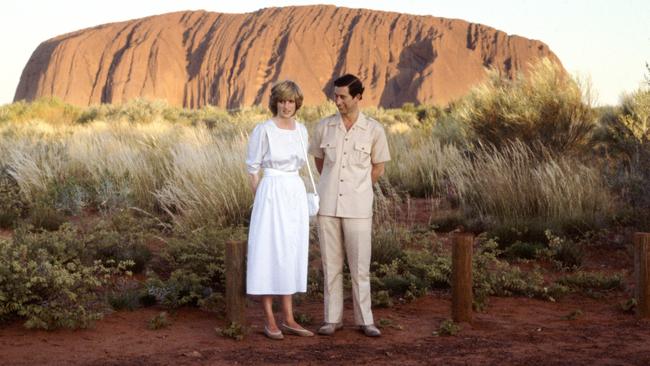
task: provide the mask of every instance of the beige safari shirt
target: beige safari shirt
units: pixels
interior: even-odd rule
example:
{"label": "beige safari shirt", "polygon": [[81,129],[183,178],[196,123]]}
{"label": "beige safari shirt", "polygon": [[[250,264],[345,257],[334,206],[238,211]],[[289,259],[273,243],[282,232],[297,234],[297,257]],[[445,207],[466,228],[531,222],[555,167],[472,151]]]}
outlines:
{"label": "beige safari shirt", "polygon": [[373,192],[371,178],[371,165],[391,160],[385,132],[382,125],[373,119],[360,113],[357,120],[348,131],[344,125],[339,113],[322,119],[317,126],[309,148],[309,153],[313,156],[324,160],[323,168],[318,187],[320,198],[320,206],[319,215],[331,216],[347,218],[372,218],[373,198]]}

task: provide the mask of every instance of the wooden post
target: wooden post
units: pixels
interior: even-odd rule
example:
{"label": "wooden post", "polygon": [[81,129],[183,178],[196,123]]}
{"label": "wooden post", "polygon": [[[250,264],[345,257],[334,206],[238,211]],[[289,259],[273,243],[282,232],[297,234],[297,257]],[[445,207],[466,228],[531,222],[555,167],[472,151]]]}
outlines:
{"label": "wooden post", "polygon": [[636,287],[635,292],[637,303],[637,315],[641,318],[650,318],[650,233],[635,233],[634,238],[634,262]]}
{"label": "wooden post", "polygon": [[236,323],[241,325],[245,325],[245,310],[246,304],[245,281],[245,262],[247,247],[246,241],[227,241],[225,250],[226,302],[226,312],[227,318],[230,323]]}
{"label": "wooden post", "polygon": [[454,322],[466,322],[471,323],[472,319],[472,305],[473,301],[472,290],[472,256],[474,237],[472,234],[457,233],[452,238],[452,290],[452,318]]}

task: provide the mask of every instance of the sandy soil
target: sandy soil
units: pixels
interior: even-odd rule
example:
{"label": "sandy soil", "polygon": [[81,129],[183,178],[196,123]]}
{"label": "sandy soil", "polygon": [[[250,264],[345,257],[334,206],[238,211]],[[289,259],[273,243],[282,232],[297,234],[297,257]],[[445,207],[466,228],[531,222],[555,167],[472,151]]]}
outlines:
{"label": "sandy soil", "polygon": [[[640,320],[619,310],[618,302],[628,299],[626,293],[612,294],[598,300],[574,295],[557,303],[523,298],[491,298],[486,312],[476,313],[473,324],[464,324],[458,335],[445,337],[432,335],[450,314],[450,297],[448,292],[436,292],[410,303],[375,311],[376,320],[389,319],[393,325],[384,328],[382,338],[367,338],[354,328],[348,300],[344,328],[332,337],[319,336],[308,338],[288,336],[282,341],[267,340],[261,332],[262,317],[256,300],[249,303],[250,334],[241,342],[217,335],[214,327],[226,325],[224,320],[196,309],[183,309],[171,316],[173,324],[161,330],[149,330],[146,323],[162,309],[151,308],[110,314],[92,329],[80,330],[34,331],[25,329],[17,322],[0,329],[0,364],[7,365],[202,365],[227,364],[253,365],[264,364],[333,364],[418,365],[422,364],[477,365],[650,365],[650,320]],[[311,300],[298,305],[297,310],[320,320],[322,307],[319,301]],[[566,316],[576,310],[581,310],[583,314],[574,320],[566,320]]]}

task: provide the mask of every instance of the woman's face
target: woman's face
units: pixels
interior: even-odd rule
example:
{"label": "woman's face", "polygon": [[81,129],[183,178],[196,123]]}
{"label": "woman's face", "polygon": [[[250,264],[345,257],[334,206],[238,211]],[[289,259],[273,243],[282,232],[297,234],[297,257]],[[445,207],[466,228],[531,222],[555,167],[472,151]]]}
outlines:
{"label": "woman's face", "polygon": [[277,102],[277,113],[278,117],[283,118],[290,118],[295,115],[296,109],[296,104],[294,100],[282,100]]}

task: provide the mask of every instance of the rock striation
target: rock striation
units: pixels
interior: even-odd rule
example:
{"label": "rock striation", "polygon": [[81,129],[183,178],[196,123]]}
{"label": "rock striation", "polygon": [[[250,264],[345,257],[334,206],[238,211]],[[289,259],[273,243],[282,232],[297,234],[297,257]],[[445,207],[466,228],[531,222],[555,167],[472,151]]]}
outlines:
{"label": "rock striation", "polygon": [[346,72],[357,74],[366,83],[363,106],[395,107],[405,103],[444,104],[467,93],[471,87],[485,78],[486,68],[494,67],[509,75],[526,70],[530,64],[544,57],[560,62],[546,44],[462,20],[320,5],[262,9],[252,13],[232,14],[198,11],[177,12],[98,26],[55,37],[40,44],[24,68],[14,100],[33,100],[40,97],[55,96],[67,102],[81,106],[102,103],[121,103],[137,97],[167,100],[170,104],[192,108],[213,105],[229,108],[267,103],[269,91],[275,81],[287,78],[297,81],[305,93],[305,105],[322,104],[333,91],[333,79]]}

